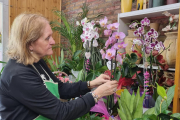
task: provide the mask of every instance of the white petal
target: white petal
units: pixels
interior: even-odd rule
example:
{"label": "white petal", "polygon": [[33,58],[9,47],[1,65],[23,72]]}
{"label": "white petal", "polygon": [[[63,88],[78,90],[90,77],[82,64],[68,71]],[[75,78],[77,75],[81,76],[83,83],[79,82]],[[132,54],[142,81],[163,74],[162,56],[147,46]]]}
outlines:
{"label": "white petal", "polygon": [[97,40],[93,40],[93,47],[97,47],[98,45],[98,44]]}
{"label": "white petal", "polygon": [[[108,61],[107,64],[108,69],[111,70],[111,61]],[[113,63],[113,65],[112,69],[114,69],[115,65],[115,63]]]}
{"label": "white petal", "polygon": [[86,52],[85,55],[86,59],[89,59],[91,55],[91,53],[90,52]]}

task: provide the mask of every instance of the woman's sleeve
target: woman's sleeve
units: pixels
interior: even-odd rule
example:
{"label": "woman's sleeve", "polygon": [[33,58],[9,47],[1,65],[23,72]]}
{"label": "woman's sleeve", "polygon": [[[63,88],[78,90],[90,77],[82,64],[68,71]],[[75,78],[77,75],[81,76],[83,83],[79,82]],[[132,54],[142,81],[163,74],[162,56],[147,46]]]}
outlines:
{"label": "woman's sleeve", "polygon": [[50,70],[44,61],[45,60],[41,60],[41,62],[46,69],[46,70],[50,76],[53,80],[54,82],[58,82],[58,86],[60,97],[63,99],[68,99],[76,97],[80,97],[78,96],[83,95],[87,93],[88,92],[90,92],[90,90],[87,86],[87,82],[80,81],[75,83],[63,83],[56,78]]}
{"label": "woman's sleeve", "polygon": [[69,102],[60,102],[60,100],[55,97],[45,86],[42,82],[40,77],[37,77],[37,75],[33,73],[28,73],[28,75],[21,75],[13,76],[9,87],[9,92],[14,99],[15,99],[25,106],[33,111],[50,119],[55,120],[70,120],[75,119],[85,114],[90,111],[91,107],[95,105],[94,99],[90,93],[88,93],[81,97],[75,100],[73,100]]}

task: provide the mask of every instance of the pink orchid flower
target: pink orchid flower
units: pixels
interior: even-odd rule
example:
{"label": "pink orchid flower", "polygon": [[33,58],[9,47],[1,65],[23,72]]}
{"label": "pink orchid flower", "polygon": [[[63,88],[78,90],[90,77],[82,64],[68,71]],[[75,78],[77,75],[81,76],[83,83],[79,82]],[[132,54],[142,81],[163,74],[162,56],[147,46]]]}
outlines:
{"label": "pink orchid flower", "polygon": [[102,60],[103,58],[104,60],[106,55],[103,49],[101,49],[100,52],[102,56]]}
{"label": "pink orchid flower", "polygon": [[112,30],[104,30],[104,35],[106,36],[110,36],[112,32]]}
{"label": "pink orchid flower", "polygon": [[146,17],[142,20],[141,21],[141,25],[144,26],[150,26],[150,20]]}
{"label": "pink orchid flower", "polygon": [[128,45],[123,42],[119,43],[115,43],[114,45],[114,48],[118,50],[123,48],[127,48],[125,47]]}
{"label": "pink orchid flower", "polygon": [[146,80],[150,78],[150,76],[149,72],[146,71],[144,74],[144,77]]}
{"label": "pink orchid flower", "polygon": [[115,23],[107,25],[107,28],[110,30],[117,30],[119,26],[119,23]]}
{"label": "pink orchid flower", "polygon": [[109,60],[111,60],[115,55],[116,50],[114,49],[108,49],[106,50],[106,54],[105,58]]}
{"label": "pink orchid flower", "polygon": [[112,35],[112,37],[116,39],[121,40],[125,38],[125,34],[122,32],[114,32]]}
{"label": "pink orchid flower", "polygon": [[99,22],[100,26],[102,27],[106,27],[107,22],[108,20],[106,16],[105,16],[103,20],[102,18]]}
{"label": "pink orchid flower", "polygon": [[112,37],[109,37],[109,38],[106,42],[105,44],[106,48],[111,44],[114,44],[116,41],[117,40]]}
{"label": "pink orchid flower", "polygon": [[121,64],[123,63],[122,55],[118,54],[117,53],[116,60],[117,61]]}

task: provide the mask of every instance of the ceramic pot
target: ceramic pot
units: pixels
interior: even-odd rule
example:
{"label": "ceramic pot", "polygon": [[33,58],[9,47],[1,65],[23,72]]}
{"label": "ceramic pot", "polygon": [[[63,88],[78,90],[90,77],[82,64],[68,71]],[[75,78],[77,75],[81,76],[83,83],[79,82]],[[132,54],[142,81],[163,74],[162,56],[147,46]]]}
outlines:
{"label": "ceramic pot", "polygon": [[171,67],[175,68],[176,56],[176,52],[177,38],[178,32],[167,32],[166,34],[165,32],[166,38],[164,42],[165,49],[166,48],[170,45],[169,49],[166,50],[162,53],[163,57],[166,61],[169,67]]}
{"label": "ceramic pot", "polygon": [[137,0],[136,11],[138,7],[138,3],[140,5],[139,10],[142,10],[143,8],[143,0]]}
{"label": "ceramic pot", "polygon": [[153,7],[155,7],[162,6],[164,2],[164,0],[153,0]]}
{"label": "ceramic pot", "polygon": [[169,4],[173,4],[178,2],[178,0],[167,0],[167,4],[166,2],[167,6]]}
{"label": "ceramic pot", "polygon": [[[128,30],[128,36],[125,37],[124,41],[125,45],[126,43],[127,45],[125,49],[127,55],[128,53],[130,55],[132,52],[131,47],[132,49],[133,42],[132,41],[137,38],[139,38],[133,35],[135,34],[133,34],[135,30]],[[137,59],[136,64],[139,64],[141,60],[139,56],[136,54],[138,57],[138,61]],[[138,46],[137,47],[137,48],[136,47],[134,47],[134,50],[137,50],[137,49],[138,48],[139,51],[140,49],[141,51],[141,46],[136,45]]]}
{"label": "ceramic pot", "polygon": [[132,8],[132,0],[121,0],[121,13],[130,12]]}
{"label": "ceramic pot", "polygon": [[159,27],[159,23],[150,23],[150,28],[152,28],[156,30],[158,33]]}

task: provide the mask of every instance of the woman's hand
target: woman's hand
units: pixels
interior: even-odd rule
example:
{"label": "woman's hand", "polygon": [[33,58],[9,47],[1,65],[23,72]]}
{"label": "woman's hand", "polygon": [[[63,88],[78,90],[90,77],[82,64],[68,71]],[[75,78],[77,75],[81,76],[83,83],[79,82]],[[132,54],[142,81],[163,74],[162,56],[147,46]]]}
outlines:
{"label": "woman's hand", "polygon": [[100,85],[101,85],[109,81],[110,81],[110,77],[108,75],[102,74],[101,75],[92,81],[90,81],[90,89],[97,87]]}
{"label": "woman's hand", "polygon": [[115,80],[111,81],[109,81],[101,85],[95,90],[94,89],[94,94],[98,96],[98,98],[102,98],[101,97],[110,95],[116,92],[118,84],[119,83]]}

